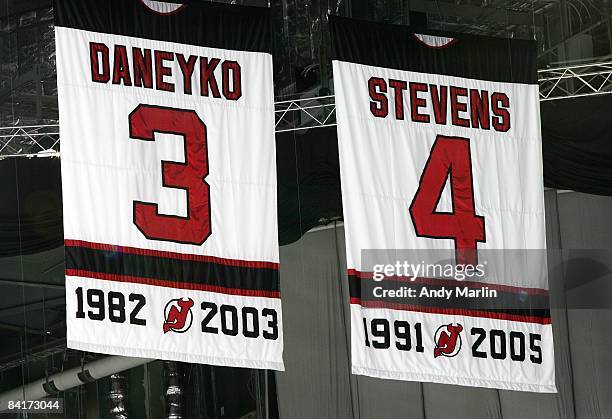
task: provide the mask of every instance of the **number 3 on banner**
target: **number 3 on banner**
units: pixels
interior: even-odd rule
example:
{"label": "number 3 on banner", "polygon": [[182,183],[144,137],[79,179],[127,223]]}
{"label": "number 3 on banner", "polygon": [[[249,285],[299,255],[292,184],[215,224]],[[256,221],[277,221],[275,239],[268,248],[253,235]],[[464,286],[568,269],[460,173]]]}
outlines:
{"label": "number 3 on banner", "polygon": [[195,111],[140,104],[129,116],[129,128],[130,138],[148,141],[155,141],[154,134],[156,132],[180,135],[184,137],[185,162],[161,161],[163,187],[187,190],[187,216],[166,215],[158,213],[158,203],[133,201],[134,222],[137,227],[148,239],[168,241],[188,244],[201,245],[211,235],[210,206],[210,188],[204,179],[208,174],[208,163],[206,127]]}
{"label": "number 3 on banner", "polygon": [[[477,261],[477,242],[485,242],[485,222],[484,217],[476,215],[475,211],[470,146],[469,138],[449,137],[438,135],[432,147],[429,158],[423,170],[417,191],[410,207],[410,212],[417,236],[423,237],[453,239],[456,247],[456,263],[476,265]],[[436,212],[436,208],[440,199],[449,173],[453,208],[452,212]]]}

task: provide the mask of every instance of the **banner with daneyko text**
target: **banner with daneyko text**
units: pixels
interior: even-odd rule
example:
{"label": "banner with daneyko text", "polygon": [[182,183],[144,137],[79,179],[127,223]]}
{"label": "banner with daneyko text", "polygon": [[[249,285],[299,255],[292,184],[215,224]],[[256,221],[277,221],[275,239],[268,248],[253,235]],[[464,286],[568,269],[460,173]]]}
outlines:
{"label": "banner with daneyko text", "polygon": [[553,343],[547,275],[541,142],[535,42],[426,31],[414,31],[407,27],[330,17],[334,79],[350,301],[353,373],[375,377],[538,392],[556,392]]}
{"label": "banner with daneyko text", "polygon": [[56,40],[66,261],[67,347],[93,352],[230,366],[283,370],[283,341],[279,282],[272,65],[268,10],[201,2],[182,4],[143,0],[56,1]]}

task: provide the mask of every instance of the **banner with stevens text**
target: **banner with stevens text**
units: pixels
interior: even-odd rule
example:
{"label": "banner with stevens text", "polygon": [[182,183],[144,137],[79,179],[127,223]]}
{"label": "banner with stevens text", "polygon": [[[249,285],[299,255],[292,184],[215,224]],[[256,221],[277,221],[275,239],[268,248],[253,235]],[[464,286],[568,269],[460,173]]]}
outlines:
{"label": "banner with stevens text", "polygon": [[350,299],[353,373],[375,377],[538,392],[556,392],[546,257],[542,161],[535,42],[423,31],[416,33],[410,28],[331,17],[334,79]]}
{"label": "banner with stevens text", "polygon": [[64,225],[66,255],[67,343],[70,348],[102,353],[231,366],[282,370],[282,325],[279,287],[272,64],[268,10],[201,2],[181,4],[144,0],[62,0],[55,3]]}

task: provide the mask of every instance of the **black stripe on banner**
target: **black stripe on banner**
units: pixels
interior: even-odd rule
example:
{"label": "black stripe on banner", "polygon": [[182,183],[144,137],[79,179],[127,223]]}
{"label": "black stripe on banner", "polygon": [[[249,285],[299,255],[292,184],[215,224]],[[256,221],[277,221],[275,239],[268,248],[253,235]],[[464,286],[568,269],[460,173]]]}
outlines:
{"label": "black stripe on banner", "polygon": [[185,1],[185,6],[171,14],[160,14],[146,6],[142,0],[56,0],[54,5],[55,9],[55,25],[95,32],[112,34],[215,48],[260,52],[271,52],[271,31],[269,9],[265,8],[230,5],[204,1]]}
{"label": "black stripe on banner", "polygon": [[[487,296],[473,297],[457,296],[456,289],[482,290],[482,288],[471,286],[467,287],[459,281],[454,286],[417,283],[412,283],[408,281],[382,281],[378,282],[350,275],[349,280],[349,291],[351,299],[391,304],[400,304],[441,309],[453,309],[499,313],[538,318],[550,318],[550,310],[549,299],[547,295],[531,295],[521,292],[519,287],[516,292],[496,290],[497,297]],[[405,291],[412,288],[416,294],[416,297],[402,296],[377,296],[374,291],[379,286],[378,295],[383,291]],[[439,291],[443,289],[450,290],[451,294],[449,298],[431,297],[418,297],[422,289],[429,291]],[[495,287],[491,285],[489,292]],[[487,283],[481,286],[486,287]]]}
{"label": "black stripe on banner", "polygon": [[96,249],[74,246],[66,246],[66,271],[83,271],[95,274],[102,274],[112,278],[120,276],[158,280],[160,284],[170,283],[183,284],[193,284],[242,290],[272,292],[279,292],[279,274],[277,269],[258,267],[232,266],[225,264],[206,261],[187,260],[175,258],[129,253],[118,251]]}
{"label": "black stripe on banner", "polygon": [[[535,41],[503,39],[476,35],[416,29],[410,27],[365,21],[335,16],[329,17],[332,46],[332,59],[341,61],[401,70],[502,82],[537,84],[537,45]],[[414,32],[421,34],[453,38],[457,40],[444,47],[431,47],[416,38]]]}

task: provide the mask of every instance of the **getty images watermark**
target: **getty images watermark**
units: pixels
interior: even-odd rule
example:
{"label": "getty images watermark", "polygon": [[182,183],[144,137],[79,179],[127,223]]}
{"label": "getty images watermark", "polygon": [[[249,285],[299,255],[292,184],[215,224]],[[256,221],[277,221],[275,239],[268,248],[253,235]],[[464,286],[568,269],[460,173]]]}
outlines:
{"label": "getty images watermark", "polygon": [[349,277],[351,298],[364,306],[400,310],[453,313],[473,312],[484,313],[496,318],[502,315],[549,319],[551,308],[568,309],[612,309],[612,249],[477,249],[475,263],[457,263],[456,250],[363,249],[358,269],[352,268]]}
{"label": "getty images watermark", "polygon": [[463,280],[471,278],[484,278],[486,262],[474,265],[468,264],[438,263],[427,263],[423,260],[417,264],[405,261],[396,261],[392,264],[375,264],[373,267],[373,280],[377,281],[381,281],[386,277],[409,277],[414,280],[419,277],[448,278],[452,278],[456,280]]}
{"label": "getty images watermark", "polygon": [[[448,300],[452,298],[498,298],[498,291],[490,288],[483,283],[481,287],[466,286],[460,286],[458,282],[465,281],[470,283],[479,282],[486,278],[486,269],[487,262],[472,264],[459,264],[448,262],[429,263],[422,260],[418,263],[414,263],[407,260],[372,265],[372,280],[379,283],[386,279],[392,283],[387,287],[380,285],[373,287],[372,291],[373,297],[384,298],[396,298],[401,297],[405,298],[434,299],[442,298]],[[398,282],[410,283],[411,285],[397,285]]]}
{"label": "getty images watermark", "polygon": [[479,249],[470,263],[457,263],[458,255],[454,249],[437,250],[378,249],[362,251],[361,267],[360,298],[376,300],[380,303],[438,306],[442,300],[447,308],[468,307],[479,309],[509,309],[528,310],[534,302],[531,294],[541,295],[546,293],[534,290],[547,290],[547,259],[545,251],[501,250],[485,250]]}

